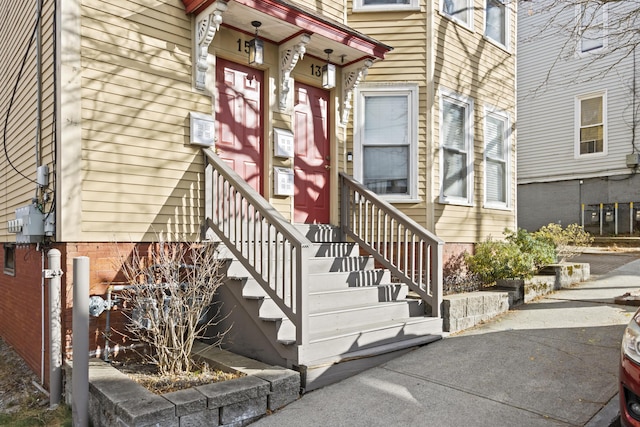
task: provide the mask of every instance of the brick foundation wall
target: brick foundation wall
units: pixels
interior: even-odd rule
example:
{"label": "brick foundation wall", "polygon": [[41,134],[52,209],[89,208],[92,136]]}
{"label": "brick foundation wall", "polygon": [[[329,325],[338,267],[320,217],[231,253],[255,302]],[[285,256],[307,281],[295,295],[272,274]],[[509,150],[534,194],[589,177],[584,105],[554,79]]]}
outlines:
{"label": "brick foundation wall", "polygon": [[[64,313],[64,322],[66,333],[65,351],[68,359],[71,357],[72,349],[71,331],[72,327],[73,271],[73,259],[82,256],[89,257],[90,267],[89,277],[90,283],[89,296],[99,295],[106,300],[107,296],[108,286],[125,283],[126,279],[121,267],[123,259],[128,259],[136,248],[143,257],[148,247],[147,243],[136,244],[130,243],[70,243],[66,245],[66,251],[62,261],[65,272],[66,298],[67,303]],[[105,310],[98,318],[90,316],[90,350],[96,350],[100,356],[104,351],[107,314]],[[109,345],[112,349],[114,344],[127,345],[131,344],[128,340],[115,331],[124,332],[124,318],[116,308],[109,313],[110,320],[111,340],[116,342]]]}
{"label": "brick foundation wall", "polygon": [[[0,247],[2,252],[0,259],[2,265],[0,271],[0,335],[25,361],[32,370],[39,376],[41,371],[42,347],[42,302],[44,298],[45,310],[45,334],[44,341],[46,350],[48,346],[48,295],[46,286],[44,296],[42,294],[42,258],[43,252],[37,250],[35,245],[14,245],[15,265],[13,275],[6,273],[4,264],[6,247]],[[48,368],[48,352],[45,352],[45,373]]]}
{"label": "brick foundation wall", "polygon": [[[40,376],[42,365],[42,257],[44,252],[45,268],[48,268],[47,252],[50,248],[41,251],[34,244],[15,246],[15,263],[14,276],[4,273],[4,246],[0,246],[0,318],[0,335],[26,362],[33,372]],[[63,312],[62,316],[63,344],[64,357],[70,360],[72,353],[73,267],[74,257],[87,256],[90,260],[90,295],[99,295],[106,299],[107,287],[112,284],[124,283],[125,277],[120,268],[122,257],[126,258],[130,256],[135,246],[131,243],[66,243],[53,246],[61,252],[61,266],[64,273],[61,279]],[[90,316],[90,349],[102,352],[105,344],[106,312],[97,318]],[[45,309],[44,344],[44,385],[48,388],[49,350],[48,293],[49,281],[45,279],[44,305]],[[113,329],[123,330],[123,317],[113,310],[110,314],[110,322]],[[149,244],[138,244],[139,251],[144,254]],[[111,334],[113,340],[118,341],[118,334]],[[119,339],[120,343],[127,344],[125,340]]]}

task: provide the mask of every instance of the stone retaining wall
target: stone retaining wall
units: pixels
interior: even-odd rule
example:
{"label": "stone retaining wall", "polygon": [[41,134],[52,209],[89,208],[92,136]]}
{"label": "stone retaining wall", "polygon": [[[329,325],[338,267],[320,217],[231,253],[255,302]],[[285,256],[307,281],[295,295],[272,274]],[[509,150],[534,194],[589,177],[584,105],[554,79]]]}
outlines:
{"label": "stone retaining wall", "polygon": [[[91,359],[89,370],[89,418],[94,427],[117,426],[121,427],[146,426],[171,427],[224,426],[243,426],[249,424],[269,411],[273,411],[299,398],[300,382],[299,373],[285,368],[267,365],[258,361],[197,343],[193,350],[197,358],[206,360],[210,366],[229,372],[243,372],[246,376],[227,381],[209,384],[159,395],[154,394],[132,380],[125,374],[100,359]],[[71,385],[71,369],[67,369],[66,384]],[[71,402],[70,387],[66,387],[67,403]]]}
{"label": "stone retaining wall", "polygon": [[488,290],[444,296],[442,305],[443,319],[443,331],[448,332],[456,332],[467,329],[492,318],[520,304],[527,303],[555,290],[572,286],[580,282],[586,281],[590,276],[590,265],[585,263],[565,263],[551,265],[543,269],[540,274],[530,279],[524,280],[519,279],[499,281]]}

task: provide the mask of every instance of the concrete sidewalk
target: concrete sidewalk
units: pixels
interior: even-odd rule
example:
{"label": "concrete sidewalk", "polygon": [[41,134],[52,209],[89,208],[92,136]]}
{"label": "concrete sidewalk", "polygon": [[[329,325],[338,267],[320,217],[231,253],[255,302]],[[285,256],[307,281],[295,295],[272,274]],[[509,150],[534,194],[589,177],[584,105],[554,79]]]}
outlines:
{"label": "concrete sidewalk", "polygon": [[[640,290],[640,260],[629,257],[624,265],[573,288],[558,291],[536,302],[527,304],[485,324],[422,347],[387,363],[330,386],[311,392],[277,412],[251,424],[258,427],[351,426],[608,426],[617,414],[617,375],[621,336],[636,307],[613,304],[613,299],[625,293]],[[622,264],[612,258],[611,266]]]}

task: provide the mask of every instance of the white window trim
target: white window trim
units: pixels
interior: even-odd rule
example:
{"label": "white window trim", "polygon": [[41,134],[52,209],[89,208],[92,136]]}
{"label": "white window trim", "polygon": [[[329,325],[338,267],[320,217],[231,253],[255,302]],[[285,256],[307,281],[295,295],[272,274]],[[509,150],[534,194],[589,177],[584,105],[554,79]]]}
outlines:
{"label": "white window trim", "polygon": [[418,83],[408,83],[406,84],[386,84],[382,85],[370,84],[361,84],[356,89],[354,112],[354,150],[353,154],[354,174],[355,179],[361,182],[363,181],[363,153],[364,131],[363,127],[365,110],[364,105],[364,98],[373,94],[382,96],[389,95],[408,95],[408,122],[409,148],[408,181],[408,195],[380,195],[378,196],[391,203],[412,203],[419,202],[417,185],[418,161],[417,141],[418,137]]}
{"label": "white window trim", "polygon": [[[474,189],[474,119],[474,103],[473,99],[444,88],[440,89],[439,112],[439,143],[440,147],[439,154],[439,169],[440,189],[439,202],[443,204],[452,204],[469,206],[473,206]],[[444,109],[443,106],[445,99],[456,104],[466,106],[466,120],[467,128],[465,137],[467,157],[467,198],[445,196],[443,192],[444,188],[443,184],[444,180],[443,174],[444,170],[444,156],[443,125],[444,121],[443,114]]]}
{"label": "white window trim", "polygon": [[[607,90],[594,92],[579,95],[575,97],[574,112],[574,159],[582,159],[606,156],[608,152],[608,148],[607,103]],[[581,101],[585,99],[594,98],[597,97],[602,97],[603,115],[603,152],[580,154],[580,140],[581,118]]]}
{"label": "white window trim", "polygon": [[368,12],[391,11],[409,11],[420,10],[420,5],[418,0],[410,0],[408,4],[389,4],[369,5],[365,5],[363,0],[353,0],[353,12]]}
{"label": "white window trim", "polygon": [[489,42],[499,47],[508,52],[511,52],[511,11],[510,4],[504,0],[497,0],[505,6],[505,44],[502,43],[486,35],[487,19],[487,15],[486,0],[484,0],[485,6],[483,12],[483,20],[484,24],[483,33],[483,38]]}
{"label": "white window trim", "polygon": [[602,4],[602,12],[603,26],[602,30],[603,34],[603,46],[599,48],[587,51],[582,51],[581,45],[582,39],[582,24],[581,20],[582,14],[581,8],[582,4],[575,5],[576,23],[576,28],[578,32],[576,39],[576,56],[580,58],[596,54],[602,54],[608,47],[608,9],[606,4]]}
{"label": "white window trim", "polygon": [[[491,106],[485,106],[484,111],[485,116],[483,156],[484,166],[484,208],[511,210],[512,208],[511,198],[512,184],[511,173],[512,169],[511,136],[511,121],[509,113]],[[505,158],[505,202],[487,201],[487,159],[486,142],[488,141],[487,134],[486,118],[491,116],[504,120],[505,126],[503,139]]]}
{"label": "white window trim", "polygon": [[439,13],[444,17],[450,20],[471,31],[475,30],[474,29],[474,0],[468,0],[468,7],[471,9],[468,11],[469,15],[469,23],[463,21],[454,16],[451,15],[445,12],[444,8],[445,4],[445,0],[440,0],[440,4]]}

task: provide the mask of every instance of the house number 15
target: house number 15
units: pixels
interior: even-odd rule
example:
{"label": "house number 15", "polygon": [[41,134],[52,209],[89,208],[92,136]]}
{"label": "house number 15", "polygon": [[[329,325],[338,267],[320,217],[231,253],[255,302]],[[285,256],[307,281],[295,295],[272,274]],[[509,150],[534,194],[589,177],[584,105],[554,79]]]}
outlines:
{"label": "house number 15", "polygon": [[249,52],[249,43],[251,43],[247,40],[244,40],[244,43],[243,41],[240,37],[237,41],[238,47],[238,52],[240,52],[244,51],[244,53],[248,54]]}

